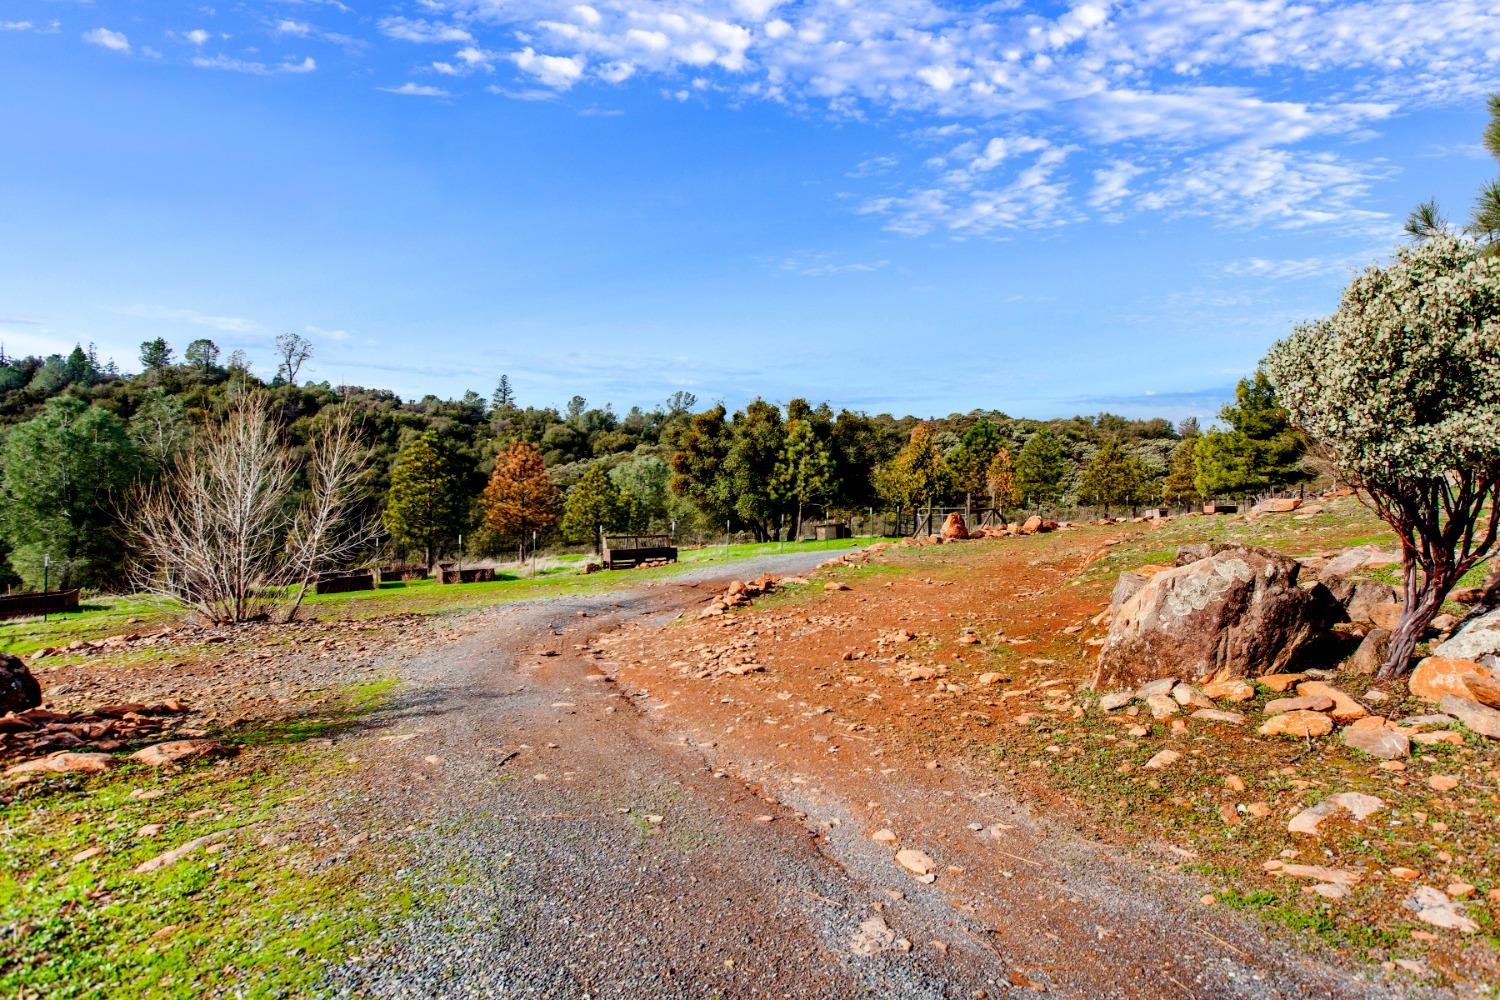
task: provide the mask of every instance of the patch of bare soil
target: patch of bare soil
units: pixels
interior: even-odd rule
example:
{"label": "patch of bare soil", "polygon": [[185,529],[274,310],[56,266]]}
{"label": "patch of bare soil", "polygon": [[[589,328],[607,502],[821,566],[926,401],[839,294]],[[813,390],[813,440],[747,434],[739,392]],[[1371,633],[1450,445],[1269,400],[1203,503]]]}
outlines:
{"label": "patch of bare soil", "polygon": [[[1119,525],[916,549],[893,548],[825,567],[809,584],[756,600],[754,608],[686,615],[673,625],[636,621],[593,642],[594,661],[666,727],[759,790],[824,821],[828,849],[844,863],[896,870],[993,929],[990,943],[1043,982],[1163,996],[1172,986],[1197,997],[1226,987],[1216,962],[1231,959],[1273,981],[1330,996],[1372,990],[1374,981],[1445,983],[1464,992],[1500,980],[1496,932],[1500,887],[1493,849],[1500,777],[1495,748],[1478,738],[1426,745],[1398,768],[1355,753],[1337,743],[1258,736],[1262,691],[1252,703],[1220,705],[1246,715],[1246,723],[1101,712],[1087,688],[1112,581],[1097,574],[1080,586],[1079,573],[1111,552],[1151,552],[1153,528]],[[1345,790],[1378,796],[1383,807],[1374,819],[1336,814],[1311,837],[1288,831],[1289,818]],[[1296,929],[1312,955],[1289,960],[1235,909]],[[1469,933],[1417,919],[1426,887],[1459,901]],[[1097,958],[1130,940],[1132,968],[1101,979]],[[1423,710],[1389,688],[1379,712],[1400,716]],[[1370,680],[1339,676],[1334,680],[1363,694]],[[723,603],[718,589],[703,588],[702,607]],[[1327,887],[1347,875],[1344,892]]]}

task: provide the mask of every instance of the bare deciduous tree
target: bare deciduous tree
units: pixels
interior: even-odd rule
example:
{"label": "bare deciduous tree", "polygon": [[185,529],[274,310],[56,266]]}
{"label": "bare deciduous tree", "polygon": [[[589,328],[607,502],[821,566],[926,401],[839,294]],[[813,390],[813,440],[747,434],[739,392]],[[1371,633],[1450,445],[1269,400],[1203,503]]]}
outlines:
{"label": "bare deciduous tree", "polygon": [[[212,623],[231,623],[263,618],[285,621],[295,614],[316,573],[350,556],[365,539],[364,528],[353,519],[369,454],[358,445],[348,413],[338,412],[311,445],[309,461],[302,468],[285,442],[264,393],[250,392],[235,400],[225,420],[200,430],[189,448],[158,484],[143,489],[137,499],[134,532],[142,554],[139,584],[147,591],[182,601]],[[299,503],[295,498],[298,472],[305,470],[308,483]]]}
{"label": "bare deciduous tree", "polygon": [[297,333],[286,333],[276,336],[275,341],[278,360],[277,374],[283,376],[286,382],[295,385],[300,368],[312,356],[312,343]]}

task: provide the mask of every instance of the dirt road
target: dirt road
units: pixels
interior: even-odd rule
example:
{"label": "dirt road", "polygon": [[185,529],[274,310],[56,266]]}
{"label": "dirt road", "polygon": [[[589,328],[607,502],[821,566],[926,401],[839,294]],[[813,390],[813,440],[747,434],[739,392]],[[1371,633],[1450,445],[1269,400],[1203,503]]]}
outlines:
{"label": "dirt road", "polygon": [[[367,767],[340,810],[379,837],[414,843],[414,865],[404,874],[419,895],[408,914],[326,983],[328,992],[363,996],[732,997],[991,997],[1049,992],[1060,996],[1197,997],[1382,996],[1384,988],[1313,958],[1293,954],[1232,916],[1198,907],[1175,876],[1113,855],[1030,815],[988,776],[954,767],[890,766],[874,744],[790,768],[742,743],[677,731],[661,700],[618,688],[582,650],[586,641],[627,620],[665,625],[727,577],[810,570],[818,555],[748,561],[626,593],[512,605],[474,616],[468,634],[442,650],[399,665],[404,695],[347,746]],[[884,823],[934,860],[934,880],[918,880],[870,837],[875,806]]]}

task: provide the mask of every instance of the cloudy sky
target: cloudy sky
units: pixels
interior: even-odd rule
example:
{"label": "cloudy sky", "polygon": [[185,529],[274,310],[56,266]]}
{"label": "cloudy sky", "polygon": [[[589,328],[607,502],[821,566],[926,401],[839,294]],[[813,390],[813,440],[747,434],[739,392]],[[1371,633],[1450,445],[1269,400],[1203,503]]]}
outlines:
{"label": "cloudy sky", "polygon": [[296,330],[315,342],[314,378],[393,388],[404,395],[487,393],[506,371],[526,403],[559,404],[574,393],[627,408],[688,388],[705,400],[804,395],[871,411],[944,413],[991,405],[1019,415],[1212,413],[1237,378],[1298,321],[1331,311],[1347,274],[1389,252],[1412,203],[1435,195],[1459,216],[1495,168],[1479,146],[1484,94],[1500,89],[1500,0],[1147,0],[1117,3],[709,0],[243,0],[223,6],[124,1],[3,0],[0,16],[0,338],[9,354],[60,351],[88,342],[133,369],[140,340],[161,334],[180,347],[202,335],[269,367],[271,337]]}

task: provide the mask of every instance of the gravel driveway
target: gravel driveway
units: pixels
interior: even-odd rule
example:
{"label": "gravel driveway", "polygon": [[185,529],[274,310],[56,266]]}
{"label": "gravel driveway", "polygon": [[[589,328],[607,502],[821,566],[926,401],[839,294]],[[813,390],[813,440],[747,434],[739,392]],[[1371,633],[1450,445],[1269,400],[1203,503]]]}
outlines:
{"label": "gravel driveway", "polygon": [[[409,913],[328,978],[325,992],[346,997],[984,997],[1033,995],[1044,988],[1062,996],[1376,996],[1381,988],[1292,955],[1248,932],[1229,938],[1193,933],[1191,915],[1166,910],[1120,865],[1101,862],[1086,845],[1059,842],[1043,870],[992,887],[1008,904],[1015,926],[985,927],[937,885],[925,885],[894,867],[852,820],[840,822],[839,788],[792,789],[746,784],[715,763],[712,747],[673,736],[630,692],[621,691],[579,652],[586,639],[628,619],[666,622],[704,597],[707,585],[734,577],[810,571],[827,553],[802,553],[708,568],[625,593],[512,604],[471,616],[472,628],[447,648],[398,664],[403,693],[350,748],[369,762],[364,785],[345,794],[373,828],[399,832],[415,860],[404,874],[422,895]],[[1060,901],[1068,927],[1050,925]],[[952,803],[932,800],[934,817]]]}

